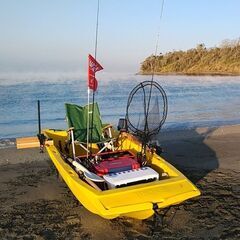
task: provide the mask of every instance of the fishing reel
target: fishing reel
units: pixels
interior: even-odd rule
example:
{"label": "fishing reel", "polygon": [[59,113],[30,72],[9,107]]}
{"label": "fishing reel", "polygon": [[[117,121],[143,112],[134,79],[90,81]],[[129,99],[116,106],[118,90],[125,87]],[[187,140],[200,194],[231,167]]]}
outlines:
{"label": "fishing reel", "polygon": [[152,140],[151,142],[146,145],[149,147],[149,148],[152,154],[155,153],[158,155],[161,155],[163,153],[163,149],[160,145],[158,141],[159,140]]}

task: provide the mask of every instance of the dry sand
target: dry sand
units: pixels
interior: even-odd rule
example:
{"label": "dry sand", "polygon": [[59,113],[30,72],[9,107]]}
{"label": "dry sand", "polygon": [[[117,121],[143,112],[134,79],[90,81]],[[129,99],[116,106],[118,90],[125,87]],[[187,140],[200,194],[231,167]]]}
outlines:
{"label": "dry sand", "polygon": [[149,219],[142,221],[124,218],[120,218],[113,220],[105,220],[89,212],[77,202],[64,183],[59,180],[53,165],[46,154],[40,154],[38,149],[17,150],[12,147],[0,149],[0,239],[180,239],[240,239],[240,162],[240,125],[211,129],[203,128],[189,131],[165,132],[160,135],[159,139],[164,149],[163,156],[181,171],[198,186],[203,194],[199,197],[162,211],[165,215],[163,223]]}

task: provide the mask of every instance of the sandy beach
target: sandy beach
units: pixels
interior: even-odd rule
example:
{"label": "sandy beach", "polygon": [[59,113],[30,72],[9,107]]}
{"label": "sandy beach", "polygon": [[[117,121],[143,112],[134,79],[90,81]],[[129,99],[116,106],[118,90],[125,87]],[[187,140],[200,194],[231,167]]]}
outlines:
{"label": "sandy beach", "polygon": [[240,239],[240,174],[240,125],[213,128],[202,128],[191,130],[164,132],[159,136],[159,140],[164,150],[163,157],[186,175],[201,191],[201,196],[164,210],[163,225],[158,220],[150,219],[141,221],[125,218],[120,218],[112,220],[105,220],[89,212],[79,204],[64,183],[58,177],[54,167],[46,153],[41,154],[38,149],[30,149],[16,150],[14,146],[10,145],[0,150],[0,239],[106,239],[210,239]]}

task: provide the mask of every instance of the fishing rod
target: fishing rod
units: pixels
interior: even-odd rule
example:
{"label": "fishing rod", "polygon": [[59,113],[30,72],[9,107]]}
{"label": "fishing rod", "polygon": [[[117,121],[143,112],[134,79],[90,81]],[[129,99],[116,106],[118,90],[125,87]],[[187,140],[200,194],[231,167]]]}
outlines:
{"label": "fishing rod", "polygon": [[[160,28],[163,14],[164,4],[164,0],[162,0],[161,10],[160,15],[159,23],[159,27],[157,35],[156,46],[155,48],[154,61],[151,67],[152,67],[151,71],[152,71],[151,79],[151,83],[153,83],[154,78],[155,74],[156,62],[156,57],[158,50],[159,46],[160,32]],[[146,115],[146,122],[147,124],[147,119],[149,111],[149,107],[151,98],[152,90],[152,84],[151,84],[150,89],[150,91],[149,95],[147,108]]]}
{"label": "fishing rod", "polygon": [[[141,140],[141,148],[138,156],[142,163],[142,165],[146,165],[146,155],[147,145],[154,151],[161,153],[161,149],[156,142],[156,144],[150,144],[150,141],[154,135],[158,134],[167,117],[167,97],[165,92],[163,88],[154,80],[156,64],[156,57],[158,50],[160,34],[160,26],[159,28],[157,38],[154,57],[151,67],[152,72],[151,73],[152,75],[150,80],[141,82],[130,92],[127,104],[126,115],[126,119],[130,129],[132,133],[139,137]],[[162,20],[164,5],[164,0],[162,0],[160,16],[159,22],[159,26]],[[159,100],[162,104],[162,108],[160,111],[159,104]],[[155,102],[151,101],[154,96]],[[143,107],[144,108],[139,108],[139,104]],[[137,121],[136,114],[139,116]]]}
{"label": "fishing rod", "polygon": [[[160,16],[159,21],[159,26],[157,36],[155,51],[153,64],[151,66],[152,69],[151,70],[152,73],[151,78],[150,90],[147,105],[147,109],[145,112],[145,120],[144,133],[149,132],[148,125],[148,121],[149,109],[152,93],[153,83],[155,74],[156,62],[156,58],[159,46],[160,32],[163,13],[164,5],[164,0],[162,0]],[[148,140],[148,136],[147,136],[149,133],[144,137],[144,141],[142,143],[142,150],[145,154],[146,150],[146,143]],[[146,109],[146,104],[144,100],[144,108]],[[144,98],[145,100],[145,90],[144,92]]]}

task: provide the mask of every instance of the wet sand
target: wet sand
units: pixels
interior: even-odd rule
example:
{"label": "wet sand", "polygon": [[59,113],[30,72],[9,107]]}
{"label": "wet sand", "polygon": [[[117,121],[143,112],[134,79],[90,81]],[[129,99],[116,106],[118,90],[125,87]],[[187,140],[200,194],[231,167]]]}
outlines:
{"label": "wet sand", "polygon": [[112,220],[105,220],[89,212],[79,204],[63,182],[58,178],[54,167],[46,154],[40,154],[38,149],[17,150],[13,147],[0,149],[0,239],[180,239],[240,239],[240,161],[240,125],[235,126],[227,126],[213,129],[201,128],[201,129],[170,132],[164,132],[159,136],[159,140],[164,150],[163,157],[185,174],[189,179],[195,183],[202,192],[201,196],[165,210],[161,213],[164,214],[163,222],[152,218],[142,221],[125,218],[120,218]]}

